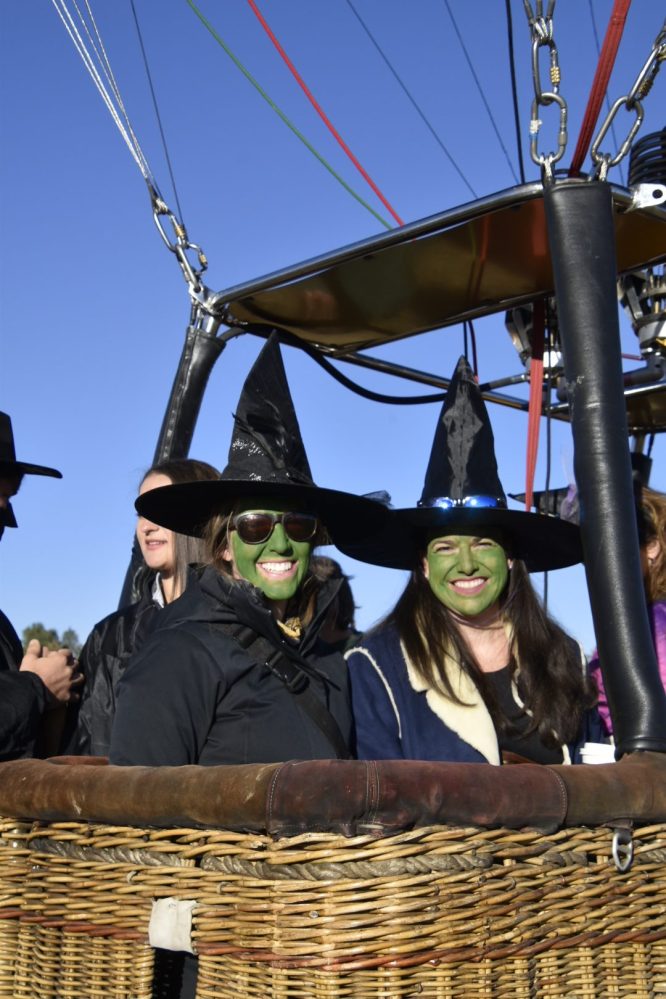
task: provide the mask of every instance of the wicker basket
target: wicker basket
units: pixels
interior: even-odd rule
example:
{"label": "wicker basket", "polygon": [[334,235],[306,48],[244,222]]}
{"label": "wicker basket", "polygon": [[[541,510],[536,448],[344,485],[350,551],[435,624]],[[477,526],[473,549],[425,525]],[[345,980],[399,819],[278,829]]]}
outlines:
{"label": "wicker basket", "polygon": [[[611,857],[611,829],[571,828],[554,833],[437,826],[379,838],[313,833],[276,840],[264,835],[188,829],[144,829],[69,822],[36,823],[19,851],[23,873],[19,904],[21,914],[15,962],[0,964],[0,994],[25,999],[151,999],[153,992],[153,952],[147,937],[154,898],[194,899],[192,946],[199,956],[198,998],[398,999],[404,997],[551,997],[652,999],[666,994],[666,825],[642,826],[634,831],[634,862],[627,874],[618,872]],[[2,855],[3,891],[12,876],[11,856]]]}
{"label": "wicker basket", "polygon": [[26,823],[20,823],[15,819],[0,819],[0,997],[10,999],[14,996],[13,975],[19,930],[19,918],[22,913],[23,891],[30,852],[27,842],[30,825]]}

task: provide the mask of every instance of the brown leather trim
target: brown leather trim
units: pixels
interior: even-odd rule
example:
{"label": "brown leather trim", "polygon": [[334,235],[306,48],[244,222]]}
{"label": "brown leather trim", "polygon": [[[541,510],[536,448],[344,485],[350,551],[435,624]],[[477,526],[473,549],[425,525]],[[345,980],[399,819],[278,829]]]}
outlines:
{"label": "brown leather trim", "polygon": [[565,786],[569,804],[565,824],[569,826],[602,824],[621,819],[656,822],[666,821],[666,754],[649,752],[638,752],[624,757],[617,763],[597,765],[563,766],[548,768],[557,772]]}
{"label": "brown leather trim", "polygon": [[69,764],[55,765],[49,761],[22,760],[0,764],[0,815],[50,820],[95,821],[117,824],[150,825],[162,827],[199,825],[250,831],[265,827],[265,803],[268,784],[277,765],[210,767],[187,766],[158,768],[101,766],[85,764]]}
{"label": "brown leather trim", "polygon": [[292,762],[284,765],[275,781],[267,831],[276,835],[292,835],[310,830],[336,830],[349,835],[356,833],[382,834],[422,826],[444,823],[517,828],[528,825],[552,831],[564,823],[567,808],[566,790],[557,773],[541,766],[500,767],[472,764],[450,764],[400,760],[371,762],[345,761]]}
{"label": "brown leather trim", "polygon": [[565,825],[596,825],[626,819],[643,822],[666,822],[666,754],[636,753],[613,764],[597,766],[498,766],[411,761],[296,761],[280,764],[208,767],[123,768],[64,758],[55,761],[23,760],[0,764],[0,815],[45,820],[93,821],[142,826],[204,826],[285,836],[310,831],[381,835],[433,824],[518,828],[529,826],[551,831]]}

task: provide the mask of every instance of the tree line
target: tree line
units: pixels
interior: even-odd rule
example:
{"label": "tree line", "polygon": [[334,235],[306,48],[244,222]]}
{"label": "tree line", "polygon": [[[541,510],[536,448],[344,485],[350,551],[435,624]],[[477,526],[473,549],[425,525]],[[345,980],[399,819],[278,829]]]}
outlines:
{"label": "tree line", "polygon": [[36,622],[23,629],[22,637],[24,649],[32,639],[36,639],[41,645],[51,649],[69,648],[75,656],[79,656],[82,646],[77,633],[73,628],[67,628],[60,635],[57,630],[52,628],[46,628],[42,622]]}

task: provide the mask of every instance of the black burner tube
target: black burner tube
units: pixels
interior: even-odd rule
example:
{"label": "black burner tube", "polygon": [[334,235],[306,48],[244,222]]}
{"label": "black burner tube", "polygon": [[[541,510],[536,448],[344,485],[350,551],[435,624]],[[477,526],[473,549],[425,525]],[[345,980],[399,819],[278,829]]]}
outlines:
{"label": "black burner tube", "polygon": [[580,500],[581,528],[587,579],[601,665],[613,723],[618,756],[640,750],[666,752],[666,695],[659,676],[642,579],[623,386],[616,286],[615,238],[611,189],[603,182],[560,181],[545,188],[545,206],[574,443],[574,469]]}

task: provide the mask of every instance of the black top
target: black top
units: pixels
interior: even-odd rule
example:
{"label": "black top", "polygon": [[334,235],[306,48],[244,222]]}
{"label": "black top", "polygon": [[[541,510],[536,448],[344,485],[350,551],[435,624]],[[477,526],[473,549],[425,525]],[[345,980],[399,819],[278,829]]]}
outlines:
{"label": "black top", "polygon": [[271,763],[294,759],[327,759],[337,755],[329,740],[281,680],[234,639],[223,626],[242,624],[251,628],[287,655],[294,654],[306,669],[311,690],[334,717],[348,744],[351,733],[351,716],[346,666],[340,653],[324,654],[318,643],[318,632],[340,582],[324,583],[315,616],[297,645],[291,644],[280,631],[261,592],[244,581],[232,582],[209,567],[191,573],[185,593],[157,615],[156,627],[128,667],[119,684],[116,712],[109,755],[112,763],[124,765],[158,765]]}
{"label": "black top", "polygon": [[510,724],[510,730],[504,733],[498,732],[499,750],[514,753],[535,763],[544,764],[562,764],[563,754],[560,748],[550,748],[544,745],[537,731],[526,733],[531,721],[526,711],[517,704],[512,693],[512,669],[508,665],[502,669],[484,674],[487,680],[493,688],[500,710]]}
{"label": "black top", "polygon": [[36,672],[18,672],[23,656],[23,650],[19,637],[7,617],[0,611],[0,762],[33,755],[35,741],[39,731],[42,715],[47,705],[49,696],[46,686]]}
{"label": "black top", "polygon": [[113,720],[115,715],[117,686],[133,654],[140,648],[161,609],[153,598],[154,574],[144,579],[141,596],[138,601],[111,614],[96,624],[88,637],[79,657],[79,667],[85,678],[81,700],[68,707],[66,726],[61,752],[83,755],[108,756]]}

